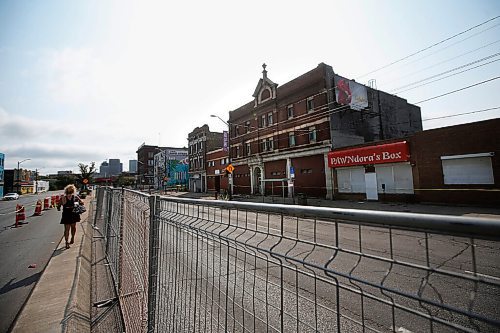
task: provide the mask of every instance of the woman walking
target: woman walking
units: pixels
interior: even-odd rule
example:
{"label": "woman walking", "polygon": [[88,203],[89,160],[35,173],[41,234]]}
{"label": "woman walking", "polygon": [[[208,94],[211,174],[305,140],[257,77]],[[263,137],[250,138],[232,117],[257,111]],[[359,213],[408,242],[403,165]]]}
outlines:
{"label": "woman walking", "polygon": [[[72,185],[67,185],[64,189],[64,194],[59,202],[58,207],[59,211],[61,206],[63,207],[62,216],[60,224],[64,224],[64,236],[66,244],[66,249],[70,249],[70,244],[73,244],[76,231],[76,223],[80,221],[80,214],[73,212],[74,207],[78,205],[84,205],[83,201],[75,194],[76,190],[75,186],[71,184]],[[69,242],[69,234],[71,228],[71,239]]]}

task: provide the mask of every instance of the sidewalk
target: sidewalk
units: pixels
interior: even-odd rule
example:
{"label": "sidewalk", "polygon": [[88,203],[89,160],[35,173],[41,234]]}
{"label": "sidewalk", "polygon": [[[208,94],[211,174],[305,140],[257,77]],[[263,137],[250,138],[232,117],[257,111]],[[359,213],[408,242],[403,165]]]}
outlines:
{"label": "sidewalk", "polygon": [[75,237],[75,242],[70,249],[65,249],[65,242],[63,237],[54,252],[28,300],[14,324],[13,333],[36,332],[90,332],[90,270],[91,256],[90,252],[91,228],[89,221],[90,202],[92,198],[88,197],[84,201],[88,211],[81,215],[81,222],[77,224],[77,231]]}

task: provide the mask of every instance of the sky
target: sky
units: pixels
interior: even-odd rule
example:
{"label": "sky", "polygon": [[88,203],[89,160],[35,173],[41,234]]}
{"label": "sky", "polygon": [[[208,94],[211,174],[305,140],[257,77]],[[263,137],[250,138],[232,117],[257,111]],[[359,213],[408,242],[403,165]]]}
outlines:
{"label": "sky", "polygon": [[[127,171],[129,160],[137,158],[136,150],[142,143],[173,147],[186,147],[188,132],[207,123],[212,131],[223,131],[226,125],[212,114],[227,120],[229,112],[252,100],[252,94],[262,74],[262,64],[267,63],[268,78],[281,85],[314,68],[321,62],[331,65],[336,73],[364,84],[374,78],[378,89],[395,94],[421,107],[424,130],[500,117],[500,17],[500,0],[451,1],[349,0],[307,1],[136,1],[118,0],[44,1],[0,0],[0,151],[6,154],[5,169],[17,168],[17,162],[28,159],[20,165],[47,175],[62,170],[78,171],[78,163],[100,162],[119,157]],[[430,100],[424,100],[472,85],[476,86]],[[444,40],[482,23],[484,24],[448,40]]]}

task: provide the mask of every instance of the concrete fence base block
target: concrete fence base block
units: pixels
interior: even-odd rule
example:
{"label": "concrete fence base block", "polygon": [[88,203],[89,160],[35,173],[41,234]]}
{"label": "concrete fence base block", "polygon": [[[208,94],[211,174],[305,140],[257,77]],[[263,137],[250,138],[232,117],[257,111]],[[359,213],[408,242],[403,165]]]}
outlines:
{"label": "concrete fence base block", "polygon": [[63,333],[90,332],[91,328],[91,302],[90,298],[91,292],[91,241],[92,229],[91,224],[88,219],[81,225],[83,234],[79,256],[77,257],[75,274],[73,287],[66,307],[64,319],[61,323]]}

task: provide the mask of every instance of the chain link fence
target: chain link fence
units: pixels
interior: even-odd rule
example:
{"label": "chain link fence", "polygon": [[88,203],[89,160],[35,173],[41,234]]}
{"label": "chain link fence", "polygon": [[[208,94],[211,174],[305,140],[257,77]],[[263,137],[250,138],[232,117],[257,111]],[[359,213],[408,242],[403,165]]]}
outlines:
{"label": "chain link fence", "polygon": [[108,217],[106,226],[107,256],[112,269],[126,328],[130,332],[409,332],[496,332],[500,330],[500,261],[500,220],[487,219],[269,204],[215,201],[151,196],[128,190],[100,189],[104,215]]}

